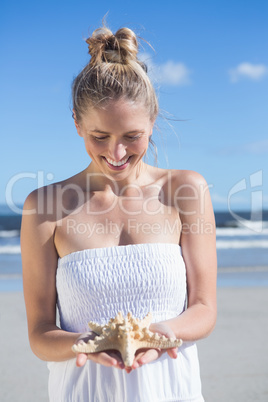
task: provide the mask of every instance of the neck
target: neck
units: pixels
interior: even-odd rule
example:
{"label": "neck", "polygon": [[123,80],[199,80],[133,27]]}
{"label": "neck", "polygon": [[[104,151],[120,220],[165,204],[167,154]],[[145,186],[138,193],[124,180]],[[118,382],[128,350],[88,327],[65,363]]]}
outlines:
{"label": "neck", "polygon": [[87,183],[89,183],[92,191],[96,191],[107,190],[109,189],[116,194],[119,194],[122,190],[128,186],[139,186],[144,185],[148,172],[148,168],[149,166],[142,161],[140,161],[133,172],[122,180],[120,178],[116,179],[116,176],[108,175],[101,172],[95,168],[95,164],[92,162],[84,172],[86,176]]}

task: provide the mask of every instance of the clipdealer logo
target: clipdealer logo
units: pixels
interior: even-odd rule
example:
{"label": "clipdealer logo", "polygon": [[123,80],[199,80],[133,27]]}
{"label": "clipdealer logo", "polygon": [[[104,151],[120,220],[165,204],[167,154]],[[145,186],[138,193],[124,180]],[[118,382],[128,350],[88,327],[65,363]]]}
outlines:
{"label": "clipdealer logo", "polygon": [[[248,180],[244,178],[238,182],[233,186],[229,192],[228,197],[228,209],[233,218],[239,222],[239,224],[257,233],[261,233],[263,228],[262,214],[263,206],[263,193],[262,189],[263,181],[263,174],[262,170],[260,170],[250,175]],[[231,203],[232,197],[246,190],[250,190],[250,219],[248,220],[244,218],[232,210]]]}

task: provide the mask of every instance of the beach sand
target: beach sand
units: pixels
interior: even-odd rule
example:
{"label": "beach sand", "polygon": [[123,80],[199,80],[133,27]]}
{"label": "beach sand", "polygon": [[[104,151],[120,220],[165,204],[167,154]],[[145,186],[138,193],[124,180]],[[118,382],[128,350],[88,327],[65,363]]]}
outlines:
{"label": "beach sand", "polygon": [[[268,328],[268,287],[231,288],[223,287],[218,290],[218,320],[214,332],[206,339],[198,342],[203,388],[203,392],[206,402],[255,402],[268,400],[268,344],[267,340]],[[31,351],[28,343],[26,317],[23,296],[22,292],[9,293],[4,291],[0,296],[0,343],[1,347],[0,380],[0,402],[43,402],[48,401],[47,386],[48,373],[46,363],[39,360]]]}
{"label": "beach sand", "polygon": [[268,287],[258,287],[238,288],[218,288],[218,318],[216,326],[212,334],[207,338],[198,342],[199,355],[204,397],[207,402],[268,402],[268,344],[267,340],[268,332]]}

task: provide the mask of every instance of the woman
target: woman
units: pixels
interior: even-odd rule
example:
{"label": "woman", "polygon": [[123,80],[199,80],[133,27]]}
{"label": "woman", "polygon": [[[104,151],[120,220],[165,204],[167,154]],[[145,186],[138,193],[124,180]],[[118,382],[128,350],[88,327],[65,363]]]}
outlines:
{"label": "woman", "polygon": [[[41,359],[50,362],[49,396],[51,401],[203,401],[195,341],[208,335],[214,327],[216,318],[216,257],[214,215],[206,182],[199,174],[191,171],[166,170],[146,165],[143,160],[149,145],[158,111],[158,102],[144,65],[137,58],[138,46],[135,34],[127,28],[120,29],[114,36],[108,28],[103,27],[95,31],[87,41],[91,60],[73,82],[73,115],[78,134],[83,138],[91,163],[84,171],[62,182],[38,189],[29,195],[25,203],[22,227],[22,253],[24,290],[28,322],[29,338],[33,352]],[[94,337],[88,330],[88,320],[104,324],[120,311],[125,315],[130,311],[136,318],[143,318],[149,311],[154,316],[150,331],[182,339],[184,343],[178,350],[174,348],[166,350],[152,349],[137,351],[132,367],[125,367],[119,354],[113,351],[88,354],[79,353],[75,356],[71,349],[73,344]],[[59,310],[60,326],[56,325],[56,305]]]}

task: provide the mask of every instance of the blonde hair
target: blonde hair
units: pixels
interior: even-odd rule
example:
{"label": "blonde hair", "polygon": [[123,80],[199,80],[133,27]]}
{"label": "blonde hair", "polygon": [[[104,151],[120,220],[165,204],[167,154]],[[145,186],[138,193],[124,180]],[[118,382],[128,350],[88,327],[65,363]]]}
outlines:
{"label": "blonde hair", "polygon": [[138,50],[138,43],[137,38],[134,32],[127,28],[121,28],[114,34],[106,27],[104,26],[95,30],[92,35],[86,40],[91,58],[89,62],[86,66],[74,80],[72,87],[73,110],[75,115],[75,119],[79,122],[83,116],[90,107],[97,108],[101,107],[112,100],[124,99],[131,102],[142,104],[148,112],[149,117],[153,122],[159,113],[158,101],[153,87],[147,74],[147,68],[145,64],[138,60],[137,56]]}

